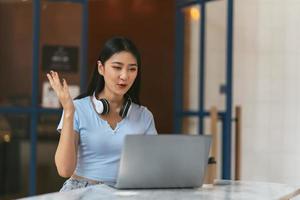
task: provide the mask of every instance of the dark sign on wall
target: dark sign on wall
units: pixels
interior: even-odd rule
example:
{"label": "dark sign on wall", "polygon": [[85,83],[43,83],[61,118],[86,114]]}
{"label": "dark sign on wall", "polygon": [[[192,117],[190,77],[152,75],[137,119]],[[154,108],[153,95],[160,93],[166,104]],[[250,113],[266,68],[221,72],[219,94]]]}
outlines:
{"label": "dark sign on wall", "polygon": [[43,71],[48,71],[53,70],[57,71],[70,72],[77,72],[78,68],[78,47],[67,46],[53,45],[44,45],[42,49],[42,67]]}

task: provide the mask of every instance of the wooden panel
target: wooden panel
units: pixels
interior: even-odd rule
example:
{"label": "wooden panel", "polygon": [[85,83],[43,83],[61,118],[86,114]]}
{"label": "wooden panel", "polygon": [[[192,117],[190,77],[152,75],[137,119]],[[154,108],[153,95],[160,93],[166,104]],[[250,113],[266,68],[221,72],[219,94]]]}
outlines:
{"label": "wooden panel", "polygon": [[174,55],[175,5],[175,1],[171,0],[116,0],[114,1],[90,1],[89,6],[89,59],[90,72],[94,67],[98,54],[105,40],[116,35],[122,35],[128,37],[134,41],[141,52],[142,58],[142,81],[141,98],[142,104],[146,105],[153,113],[156,121],[156,125],[159,132],[172,132],[173,104]]}
{"label": "wooden panel", "polygon": [[[136,44],[140,50],[142,57],[142,84],[141,97],[142,103],[148,107],[153,113],[155,117],[157,128],[159,132],[172,132],[173,105],[174,49],[175,45],[174,41],[175,19],[175,2],[172,0],[115,0],[113,1],[89,1],[89,29],[88,62],[89,72],[93,69],[101,47],[106,40],[112,36],[117,35],[123,35],[132,39]],[[0,72],[6,76],[1,76],[0,88],[3,96],[19,93],[25,93],[30,96],[31,89],[32,49],[32,3],[16,2],[15,3],[3,4],[0,5],[0,25],[1,31],[0,40],[1,46],[6,47],[0,53],[1,64]],[[43,2],[41,10],[41,45],[46,44],[80,45],[81,23],[82,10],[80,5],[65,3],[47,3]],[[72,75],[64,74],[63,76],[72,83],[79,83],[79,74]],[[12,84],[12,90],[6,90],[7,83]],[[40,73],[40,77],[41,83],[45,78],[44,73]]]}
{"label": "wooden panel", "polygon": [[[31,91],[32,67],[32,39],[33,35],[32,10],[32,2],[23,2],[6,3],[0,3],[0,42],[1,46],[0,55],[0,72],[1,76],[0,81],[0,88],[2,92],[0,99],[4,99],[10,96],[19,95],[24,95],[30,99]],[[51,3],[43,2],[41,8],[41,23],[40,44],[41,48],[45,44],[78,46],[80,49],[81,35],[81,27],[82,8],[80,4],[62,3]],[[79,71],[78,73],[68,74],[67,73],[61,74],[72,84],[79,84]],[[40,69],[40,87],[46,79],[45,72]],[[10,90],[6,89],[7,85],[11,86]],[[40,88],[40,95],[41,93],[41,86]]]}
{"label": "wooden panel", "polygon": [[236,106],[235,109],[236,116],[235,125],[235,161],[235,180],[241,180],[241,140],[241,134],[242,118],[241,120],[242,114],[242,110],[241,106]]}
{"label": "wooden panel", "polygon": [[2,103],[6,103],[6,97],[14,95],[26,94],[26,95],[30,96],[31,92],[31,88],[32,50],[32,7],[31,3],[13,2],[15,3],[0,3],[0,42],[1,46],[0,51],[0,87],[1,93],[0,100]]}
{"label": "wooden panel", "polygon": [[[40,45],[40,49],[42,49],[43,45],[52,45],[73,46],[78,47],[80,53],[81,40],[82,16],[82,7],[80,4],[68,3],[59,3],[43,2],[41,6],[41,28]],[[79,70],[75,73],[64,73],[60,72],[61,77],[65,77],[69,84],[75,84],[79,86],[80,79]],[[43,81],[47,81],[46,73],[41,70],[40,77],[40,93],[41,95],[42,83]],[[78,60],[78,67],[80,64],[80,60]],[[40,56],[42,59],[42,51]],[[42,66],[39,68],[42,69]]]}

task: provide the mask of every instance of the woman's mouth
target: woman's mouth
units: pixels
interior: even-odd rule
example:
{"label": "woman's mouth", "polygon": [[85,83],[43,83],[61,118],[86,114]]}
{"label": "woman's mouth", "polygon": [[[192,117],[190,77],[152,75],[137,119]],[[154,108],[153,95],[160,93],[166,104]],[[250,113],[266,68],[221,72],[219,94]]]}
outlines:
{"label": "woman's mouth", "polygon": [[127,84],[117,84],[119,88],[124,89],[127,87]]}

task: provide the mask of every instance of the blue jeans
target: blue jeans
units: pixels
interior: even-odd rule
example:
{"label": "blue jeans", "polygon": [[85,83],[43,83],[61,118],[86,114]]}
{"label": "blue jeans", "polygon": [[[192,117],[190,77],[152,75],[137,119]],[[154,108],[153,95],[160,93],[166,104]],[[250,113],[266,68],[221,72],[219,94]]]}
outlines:
{"label": "blue jeans", "polygon": [[[84,188],[89,186],[96,185],[95,183],[91,183],[87,180],[81,179],[75,179],[71,177],[72,178],[70,178],[64,182],[64,183],[61,189],[60,188],[60,192],[74,190],[72,189]],[[97,184],[102,184],[101,182]]]}

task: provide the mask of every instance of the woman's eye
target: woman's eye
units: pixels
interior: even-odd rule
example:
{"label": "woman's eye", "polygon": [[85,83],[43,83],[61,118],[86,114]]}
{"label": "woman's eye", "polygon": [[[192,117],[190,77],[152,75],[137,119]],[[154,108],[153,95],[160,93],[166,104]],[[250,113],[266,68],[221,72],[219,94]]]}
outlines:
{"label": "woman's eye", "polygon": [[113,68],[117,70],[121,70],[121,67],[117,66],[113,66]]}
{"label": "woman's eye", "polygon": [[131,68],[128,70],[132,71],[136,71],[138,69],[136,68]]}

